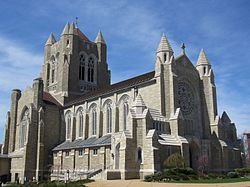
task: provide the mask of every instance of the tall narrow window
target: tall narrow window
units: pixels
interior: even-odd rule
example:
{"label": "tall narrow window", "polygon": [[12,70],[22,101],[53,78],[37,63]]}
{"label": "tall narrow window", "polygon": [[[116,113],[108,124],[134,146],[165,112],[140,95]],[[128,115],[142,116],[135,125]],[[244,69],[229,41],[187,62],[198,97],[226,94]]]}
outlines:
{"label": "tall narrow window", "polygon": [[112,131],[112,109],[110,105],[108,105],[107,108],[107,113],[106,111],[107,115],[107,133],[111,133]]}
{"label": "tall narrow window", "polygon": [[56,78],[56,60],[54,56],[52,56],[51,59],[51,83],[54,83]]}
{"label": "tall narrow window", "polygon": [[166,53],[165,52],[164,55],[164,63],[167,59]]}
{"label": "tall narrow window", "polygon": [[137,150],[137,162],[140,163],[142,162],[142,149],[139,147]]}
{"label": "tall narrow window", "polygon": [[128,112],[129,108],[128,110],[128,105],[126,101],[123,105],[123,122],[124,130],[127,130],[127,120]]}
{"label": "tall narrow window", "polygon": [[80,56],[80,60],[79,58],[80,61],[79,72],[79,80],[85,80],[85,57],[82,53]]}
{"label": "tall narrow window", "polygon": [[50,76],[50,64],[48,62],[47,67],[47,84],[49,84]]}
{"label": "tall narrow window", "polygon": [[80,112],[79,117],[79,137],[83,137],[83,125],[84,121],[83,120],[83,116],[82,112]]}
{"label": "tall narrow window", "polygon": [[66,135],[66,139],[70,139],[71,131],[71,117],[69,113],[66,117],[66,128],[67,126],[66,132],[67,130]]}
{"label": "tall narrow window", "polygon": [[20,148],[24,147],[24,146],[26,143],[27,129],[29,118],[29,111],[28,109],[25,111],[20,124],[19,138],[19,142]]}
{"label": "tall narrow window", "polygon": [[94,61],[93,57],[90,57],[88,61],[88,82],[94,82]]}
{"label": "tall narrow window", "polygon": [[205,76],[206,72],[206,67],[204,67],[203,69],[203,73]]}
{"label": "tall narrow window", "polygon": [[96,135],[96,129],[97,123],[96,125],[97,121],[96,123],[96,116],[97,118],[96,114],[96,110],[94,109],[93,108],[92,115],[92,135]]}

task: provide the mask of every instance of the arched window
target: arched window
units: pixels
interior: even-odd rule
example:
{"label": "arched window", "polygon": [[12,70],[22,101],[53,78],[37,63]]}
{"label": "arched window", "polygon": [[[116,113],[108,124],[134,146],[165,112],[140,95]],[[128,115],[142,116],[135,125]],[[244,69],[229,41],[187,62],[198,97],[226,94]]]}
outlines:
{"label": "arched window", "polygon": [[142,163],[142,150],[139,146],[139,148],[137,148],[137,155],[136,158],[137,156],[137,161],[138,163]]}
{"label": "arched window", "polygon": [[88,62],[88,82],[94,82],[94,61],[93,57],[89,57]]}
{"label": "arched window", "polygon": [[128,104],[126,101],[123,105],[123,124],[124,130],[127,130],[127,119],[129,107],[128,108]]}
{"label": "arched window", "polygon": [[106,116],[107,122],[107,133],[111,133],[112,131],[112,109],[109,103],[107,106],[107,112],[106,110],[107,118]]}
{"label": "arched window", "polygon": [[66,116],[66,139],[70,139],[71,133],[71,116],[72,115],[68,114]]}
{"label": "arched window", "polygon": [[206,72],[206,67],[203,67],[203,73],[205,76]]}
{"label": "arched window", "polygon": [[81,110],[79,113],[79,137],[83,137],[83,127],[84,123],[83,114]]}
{"label": "arched window", "polygon": [[51,73],[51,83],[54,83],[55,82],[55,78],[56,64],[54,56],[52,59]]}
{"label": "arched window", "polygon": [[25,143],[26,145],[27,128],[29,121],[29,111],[27,108],[23,115],[20,125],[19,138],[19,142],[20,148],[24,147]]}
{"label": "arched window", "polygon": [[97,116],[96,111],[97,110],[93,109],[92,114],[92,135],[96,135],[96,128],[97,124],[96,120]]}
{"label": "arched window", "polygon": [[47,80],[46,84],[48,85],[49,84],[50,76],[50,64],[48,62],[47,67]]}
{"label": "arched window", "polygon": [[165,52],[164,55],[164,63],[167,59],[166,53]]}
{"label": "arched window", "polygon": [[85,57],[82,53],[80,56],[80,57],[79,61],[80,59],[79,72],[79,80],[84,80],[85,78]]}

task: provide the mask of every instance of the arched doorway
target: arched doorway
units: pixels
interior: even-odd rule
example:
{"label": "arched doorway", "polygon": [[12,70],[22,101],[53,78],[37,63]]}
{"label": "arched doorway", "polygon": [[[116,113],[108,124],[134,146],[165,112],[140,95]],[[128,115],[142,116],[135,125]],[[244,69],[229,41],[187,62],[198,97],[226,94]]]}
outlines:
{"label": "arched doorway", "polygon": [[199,162],[198,164],[200,153],[200,149],[196,142],[193,141],[189,146],[189,159],[190,167],[194,169],[195,170],[197,170],[199,166]]}
{"label": "arched doorway", "polygon": [[120,151],[120,144],[119,142],[116,146],[115,151],[115,169],[119,169],[119,165]]}

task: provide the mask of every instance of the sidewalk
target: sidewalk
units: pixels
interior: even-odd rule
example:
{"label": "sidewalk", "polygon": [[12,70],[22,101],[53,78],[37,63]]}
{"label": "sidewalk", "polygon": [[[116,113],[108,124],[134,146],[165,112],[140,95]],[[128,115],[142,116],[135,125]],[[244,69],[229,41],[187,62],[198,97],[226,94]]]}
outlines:
{"label": "sidewalk", "polygon": [[92,183],[86,184],[87,187],[250,187],[250,182],[231,183],[217,184],[190,184],[172,183],[161,183],[145,182],[138,180],[110,180],[106,181],[96,181]]}

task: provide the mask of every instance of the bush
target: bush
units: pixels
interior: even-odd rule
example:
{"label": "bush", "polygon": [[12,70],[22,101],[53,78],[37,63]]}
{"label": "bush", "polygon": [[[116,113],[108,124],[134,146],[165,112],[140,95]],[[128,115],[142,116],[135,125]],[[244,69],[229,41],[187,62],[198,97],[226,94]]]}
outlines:
{"label": "bush", "polygon": [[189,180],[198,180],[200,178],[196,175],[193,174],[188,176],[189,178]]}
{"label": "bush", "polygon": [[152,182],[153,180],[153,175],[148,175],[146,176],[145,176],[144,180],[147,182]]}
{"label": "bush", "polygon": [[87,179],[85,180],[81,180],[72,182],[68,182],[66,185],[64,181],[52,181],[42,182],[38,184],[37,183],[29,182],[24,184],[8,183],[7,186],[16,187],[66,187],[64,186],[71,187],[83,187],[85,183],[88,183],[93,181],[94,180]]}
{"label": "bush", "polygon": [[239,176],[240,175],[236,172],[228,172],[227,175],[229,178],[238,178]]}
{"label": "bush", "polygon": [[209,180],[210,179],[214,179],[218,178],[218,175],[211,173],[209,174],[208,175]]}
{"label": "bush", "polygon": [[242,175],[242,177],[250,174],[250,168],[238,168],[234,170],[234,171],[240,175],[241,177]]}
{"label": "bush", "polygon": [[171,155],[164,161],[164,166],[167,168],[184,168],[185,164],[185,160],[179,153],[175,153]]}

